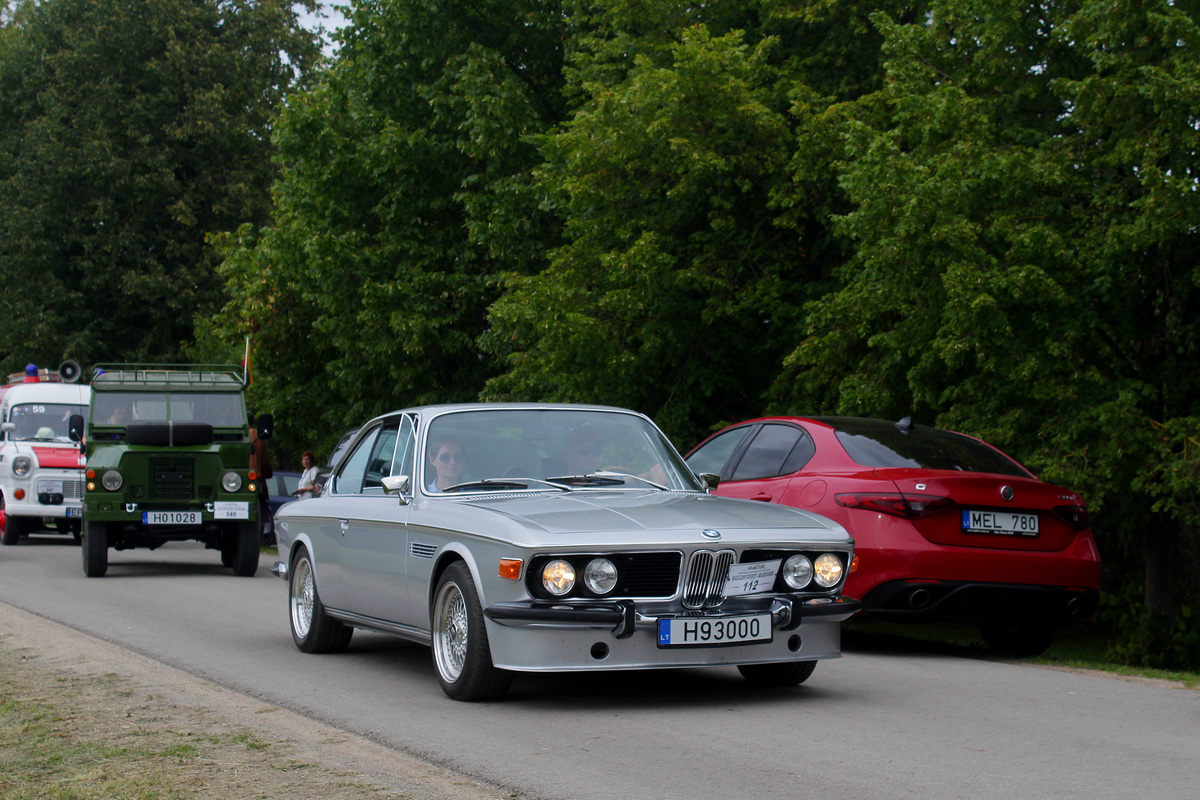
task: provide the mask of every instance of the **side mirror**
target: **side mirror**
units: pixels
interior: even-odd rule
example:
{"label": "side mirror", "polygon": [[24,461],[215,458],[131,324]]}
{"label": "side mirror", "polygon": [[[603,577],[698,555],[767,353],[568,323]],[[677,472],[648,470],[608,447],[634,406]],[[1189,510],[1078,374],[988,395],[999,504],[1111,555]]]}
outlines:
{"label": "side mirror", "polygon": [[257,425],[257,440],[264,440],[270,438],[273,432],[274,423],[272,414],[268,413],[264,413],[258,418]]}
{"label": "side mirror", "polygon": [[82,415],[74,414],[69,417],[68,424],[68,435],[72,442],[82,442],[85,430],[85,419]]}
{"label": "side mirror", "polygon": [[16,429],[15,423],[11,422],[4,422],[0,427],[0,431],[3,431],[5,433],[10,433]]}
{"label": "side mirror", "polygon": [[708,491],[716,489],[720,483],[720,479],[719,475],[711,473],[700,473],[698,476]]}
{"label": "side mirror", "polygon": [[411,498],[410,490],[411,484],[411,480],[410,476],[404,475],[383,477],[382,482],[385,494],[393,494],[398,496],[402,505],[407,505]]}

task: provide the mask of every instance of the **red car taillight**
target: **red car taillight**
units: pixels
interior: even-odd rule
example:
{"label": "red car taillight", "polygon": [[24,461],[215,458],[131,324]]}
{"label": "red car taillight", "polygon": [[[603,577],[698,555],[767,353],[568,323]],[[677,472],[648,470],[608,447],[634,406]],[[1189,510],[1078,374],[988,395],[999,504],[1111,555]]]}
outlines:
{"label": "red car taillight", "polygon": [[937,512],[954,505],[954,501],[949,498],[931,495],[906,495],[898,493],[885,493],[863,492],[836,494],[835,499],[837,504],[848,508],[866,510],[911,519],[917,519]]}
{"label": "red car taillight", "polygon": [[1090,527],[1090,519],[1087,509],[1082,506],[1071,505],[1069,506],[1058,506],[1053,509],[1056,514],[1070,524],[1075,530],[1080,531]]}

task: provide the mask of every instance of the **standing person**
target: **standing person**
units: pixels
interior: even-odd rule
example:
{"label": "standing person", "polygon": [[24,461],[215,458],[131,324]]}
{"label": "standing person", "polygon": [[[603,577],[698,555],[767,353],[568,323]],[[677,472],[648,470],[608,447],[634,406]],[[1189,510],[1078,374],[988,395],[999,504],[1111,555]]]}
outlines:
{"label": "standing person", "polygon": [[315,484],[318,473],[314,452],[305,450],[302,455],[302,462],[303,470],[300,477],[298,487],[295,493],[299,500],[317,496],[320,492],[320,487]]}
{"label": "standing person", "polygon": [[251,442],[250,469],[257,472],[258,500],[261,538],[264,544],[273,544],[275,540],[272,517],[268,500],[269,494],[269,488],[267,480],[273,476],[273,472],[270,462],[266,440],[259,438],[257,429],[251,427],[250,432]]}

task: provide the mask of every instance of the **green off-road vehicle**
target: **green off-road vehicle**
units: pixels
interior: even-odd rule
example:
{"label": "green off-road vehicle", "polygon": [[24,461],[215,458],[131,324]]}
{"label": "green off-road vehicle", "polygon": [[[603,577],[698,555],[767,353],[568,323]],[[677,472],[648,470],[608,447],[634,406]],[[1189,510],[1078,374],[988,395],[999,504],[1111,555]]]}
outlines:
{"label": "green off-road vehicle", "polygon": [[[251,468],[252,441],[244,399],[244,375],[240,367],[224,365],[160,365],[120,364],[94,366],[89,418],[71,418],[71,437],[86,442],[86,477],[81,548],[83,569],[88,577],[103,577],[108,567],[108,549],[155,548],[172,541],[196,540],[220,552],[222,563],[241,576],[253,576],[258,566],[261,536],[258,497],[260,478]],[[270,415],[264,415],[257,423],[257,438],[268,438],[274,423]]]}

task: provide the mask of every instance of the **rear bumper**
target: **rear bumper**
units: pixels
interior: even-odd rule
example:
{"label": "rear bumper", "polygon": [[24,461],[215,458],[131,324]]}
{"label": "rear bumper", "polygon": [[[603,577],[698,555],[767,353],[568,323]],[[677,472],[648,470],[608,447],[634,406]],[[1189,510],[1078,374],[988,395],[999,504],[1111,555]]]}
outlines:
{"label": "rear bumper", "polygon": [[975,623],[990,622],[1031,622],[1058,627],[1090,619],[1098,606],[1099,592],[1091,588],[960,581],[918,581],[896,580],[879,585],[866,594],[862,601],[862,615],[869,618],[911,622],[948,621]]}

